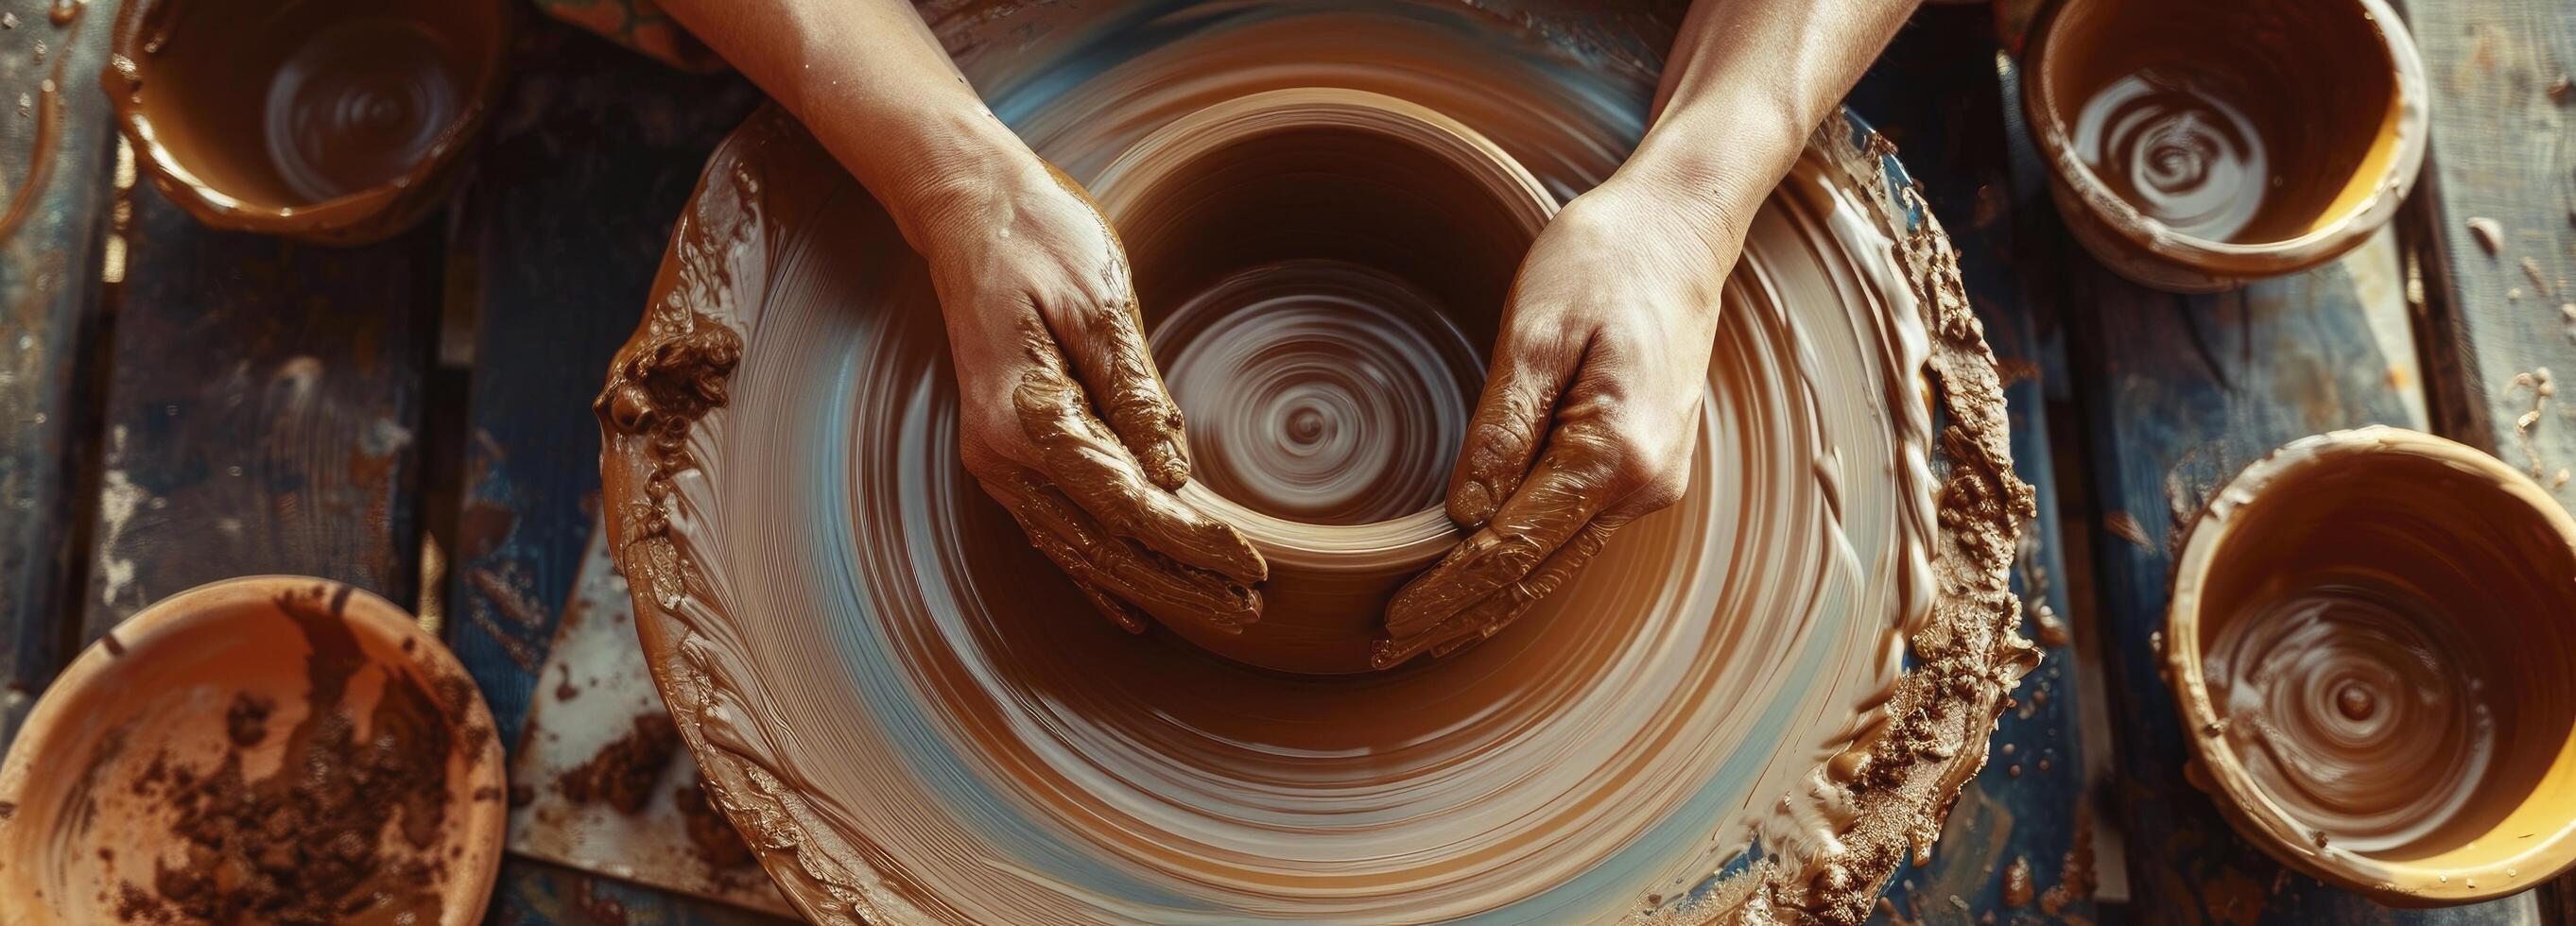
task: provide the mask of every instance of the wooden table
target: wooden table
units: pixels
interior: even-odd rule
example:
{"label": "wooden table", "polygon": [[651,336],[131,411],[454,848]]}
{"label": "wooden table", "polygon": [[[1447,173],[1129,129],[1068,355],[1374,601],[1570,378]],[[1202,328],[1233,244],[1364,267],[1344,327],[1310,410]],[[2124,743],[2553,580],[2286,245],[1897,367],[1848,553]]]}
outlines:
{"label": "wooden table", "polygon": [[[670,227],[708,152],[758,99],[738,78],[683,76],[572,30],[529,17],[511,90],[474,157],[474,174],[441,218],[380,246],[329,250],[201,228],[130,175],[96,84],[116,0],[94,0],[66,27],[48,21],[46,0],[0,0],[0,85],[31,96],[24,116],[0,116],[0,193],[37,197],[0,251],[0,742],[60,664],[106,629],[157,598],[212,579],[257,572],[311,573],[372,588],[438,622],[513,737],[576,579],[598,503],[596,430],[587,407],[610,354],[634,327]],[[2020,124],[2010,36],[2029,10],[2013,3],[1926,7],[1852,97],[1852,106],[1892,137],[1958,246],[1973,302],[2007,371],[2017,462],[2041,501],[2018,578],[2046,656],[1999,727],[1994,758],[1965,792],[1929,865],[1901,872],[1879,911],[1887,922],[2137,919],[2161,922],[2569,923],[2571,908],[2552,890],[2444,912],[2393,912],[2287,872],[2234,835],[2182,777],[2183,739],[2149,658],[2179,519],[2243,464],[2293,436],[2376,421],[2435,430],[2543,470],[2544,486],[2576,461],[2576,417],[2515,380],[2549,367],[2576,376],[2576,253],[2576,100],[2552,101],[2546,88],[2576,66],[2576,9],[2558,0],[2418,0],[2407,5],[2436,93],[2432,164],[2396,230],[2334,266],[2213,297],[2175,297],[2120,282],[2067,242]],[[744,923],[760,916],[514,857],[491,912],[496,921]],[[41,111],[56,104],[47,171],[28,179]],[[2500,252],[2488,253],[2465,230],[2474,215],[2507,228]],[[2006,874],[2027,871],[2035,900],[2007,908]]]}

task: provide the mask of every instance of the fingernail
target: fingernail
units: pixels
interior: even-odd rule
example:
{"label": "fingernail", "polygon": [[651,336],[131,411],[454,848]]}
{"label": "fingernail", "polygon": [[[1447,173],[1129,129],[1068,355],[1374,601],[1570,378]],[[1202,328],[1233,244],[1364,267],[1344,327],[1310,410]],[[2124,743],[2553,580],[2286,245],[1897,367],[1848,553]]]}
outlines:
{"label": "fingernail", "polygon": [[1178,438],[1165,435],[1149,446],[1142,462],[1148,477],[1155,485],[1167,490],[1177,490],[1189,480],[1188,460]]}
{"label": "fingernail", "polygon": [[1469,480],[1459,484],[1453,492],[1448,506],[1450,515],[1454,521],[1469,527],[1480,527],[1491,519],[1496,507],[1490,488],[1480,481]]}

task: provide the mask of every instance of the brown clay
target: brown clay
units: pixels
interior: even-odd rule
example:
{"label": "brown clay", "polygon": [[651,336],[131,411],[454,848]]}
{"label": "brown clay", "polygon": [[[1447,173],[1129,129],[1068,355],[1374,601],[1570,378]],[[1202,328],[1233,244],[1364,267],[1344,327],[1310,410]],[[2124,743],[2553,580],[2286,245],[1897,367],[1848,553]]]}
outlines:
{"label": "brown clay", "polygon": [[2222,808],[2257,844],[2294,865],[2388,902],[2409,905],[2460,903],[2522,890],[2576,861],[2576,808],[2561,785],[2576,751],[2576,686],[2565,673],[2576,647],[2576,524],[2525,475],[2478,451],[2432,436],[2389,428],[2366,428],[2301,439],[2248,468],[2201,513],[2179,562],[2167,641],[2170,680]]}
{"label": "brown clay", "polygon": [[499,92],[513,6],[494,0],[424,0],[355,4],[316,0],[137,0],[120,10],[110,64],[100,77],[128,141],[155,187],[208,225],[284,235],[323,243],[358,244],[390,237],[420,221],[443,201],[459,159]]}

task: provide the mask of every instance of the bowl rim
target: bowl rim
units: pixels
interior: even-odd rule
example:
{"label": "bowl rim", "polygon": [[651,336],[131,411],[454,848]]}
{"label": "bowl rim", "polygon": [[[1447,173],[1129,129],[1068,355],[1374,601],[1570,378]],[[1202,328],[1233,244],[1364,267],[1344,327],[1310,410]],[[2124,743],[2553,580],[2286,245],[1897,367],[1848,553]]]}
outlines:
{"label": "bowl rim", "polygon": [[[285,590],[317,586],[348,599],[341,617],[358,633],[392,641],[420,641],[407,652],[416,671],[437,677],[472,678],[455,655],[402,608],[366,589],[335,580],[291,574],[257,574],[211,581],[159,599],[121,622],[88,646],[52,680],[30,710],[5,755],[0,755],[0,802],[13,798],[38,776],[39,754],[66,732],[94,723],[96,718],[69,715],[89,687],[116,681],[115,670],[125,666],[125,651],[136,642],[199,626],[241,619]],[[470,759],[467,780],[450,788],[470,796],[449,809],[463,821],[456,829],[467,856],[450,861],[480,861],[471,870],[450,866],[440,921],[451,924],[480,923],[495,887],[506,834],[508,811],[505,801],[470,798],[476,793],[506,793],[505,761],[497,739],[486,737],[481,756]],[[462,726],[497,730],[479,686],[466,686],[471,694],[463,708]],[[0,843],[5,843],[16,814],[0,814]],[[0,865],[0,889],[21,877]],[[50,766],[58,773],[65,768],[58,760]]]}
{"label": "bowl rim", "polygon": [[[433,198],[491,114],[505,85],[519,12],[508,0],[472,0],[493,6],[494,27],[488,48],[479,56],[459,111],[403,173],[379,184],[315,202],[281,206],[252,205],[210,186],[161,144],[139,101],[144,86],[136,63],[151,56],[143,36],[145,20],[169,5],[189,0],[131,0],[119,9],[112,24],[109,63],[100,70],[99,84],[111,103],[112,119],[136,163],[155,188],[201,222],[214,227],[280,235],[324,243],[354,245],[384,240],[418,223],[428,212],[403,217],[405,207]],[[389,216],[401,220],[378,227]]]}
{"label": "bowl rim", "polygon": [[2576,519],[2524,472],[2476,448],[2428,433],[2381,424],[2317,434],[2293,440],[2250,465],[2212,494],[2196,516],[2176,564],[2166,622],[2158,646],[2163,678],[2176,701],[2187,741],[2215,804],[2238,833],[2275,858],[2310,875],[2386,904],[2415,907],[2463,904],[2522,892],[2576,866],[2576,815],[2519,854],[2482,865],[2450,867],[2386,861],[2314,842],[2311,829],[2296,822],[2252,777],[2220,735],[2225,727],[2210,695],[2202,663],[2201,596],[2219,548],[2233,532],[2228,515],[2283,480],[2303,476],[2334,460],[2360,466],[2371,460],[2427,459],[2462,467],[2495,480],[2498,489],[2517,500],[2576,556]]}
{"label": "bowl rim", "polygon": [[2316,267],[2353,249],[2392,219],[2419,179],[2428,144],[2430,94],[2420,53],[2400,15],[2384,0],[2348,0],[2373,27],[2393,74],[2395,150],[2365,201],[2300,235],[2280,240],[2246,243],[2221,241],[2182,233],[2146,216],[2110,189],[2068,145],[2069,127],[2061,117],[2050,83],[2041,77],[2048,69],[2049,49],[2069,7],[2085,0],[2047,0],[2028,30],[2021,70],[2021,107],[2032,142],[2047,165],[2062,208],[2070,198],[2121,241],[2158,261],[2229,281],[2277,276]]}
{"label": "bowl rim", "polygon": [[[1122,211],[1143,200],[1172,170],[1155,166],[1155,158],[1170,158],[1176,167],[1238,143],[1281,132],[1330,127],[1372,132],[1439,154],[1459,156],[1466,171],[1493,193],[1533,241],[1560,208],[1558,201],[1519,160],[1479,131],[1446,114],[1400,97],[1354,88],[1305,86],[1285,87],[1218,100],[1153,129],[1109,162],[1092,183],[1103,213],[1116,225]],[[1407,565],[1427,564],[1453,546],[1463,535],[1446,514],[1445,494],[1421,510],[1366,524],[1317,524],[1271,515],[1227,497],[1195,479],[1178,490],[1183,500],[1243,532],[1266,557],[1297,566],[1332,567],[1356,557],[1375,557]]]}

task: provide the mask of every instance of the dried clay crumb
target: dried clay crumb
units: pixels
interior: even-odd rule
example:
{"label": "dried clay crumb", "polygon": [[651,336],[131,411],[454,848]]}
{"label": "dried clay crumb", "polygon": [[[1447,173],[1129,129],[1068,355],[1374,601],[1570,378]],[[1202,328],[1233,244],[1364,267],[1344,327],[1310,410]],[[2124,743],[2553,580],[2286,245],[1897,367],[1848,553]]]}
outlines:
{"label": "dried clay crumb", "polygon": [[578,805],[601,801],[626,814],[639,813],[650,801],[655,786],[680,746],[678,731],[667,713],[655,711],[636,715],[630,732],[605,746],[584,764],[562,773],[556,784],[563,795]]}
{"label": "dried clay crumb", "polygon": [[2504,237],[2504,229],[2500,223],[2490,218],[2476,217],[2467,220],[2466,225],[2472,236],[2490,256],[2500,253]]}

